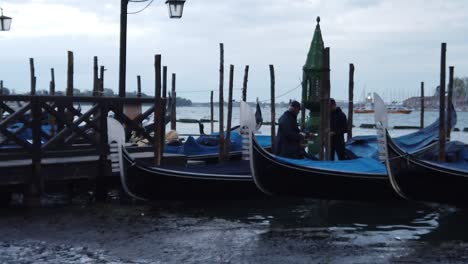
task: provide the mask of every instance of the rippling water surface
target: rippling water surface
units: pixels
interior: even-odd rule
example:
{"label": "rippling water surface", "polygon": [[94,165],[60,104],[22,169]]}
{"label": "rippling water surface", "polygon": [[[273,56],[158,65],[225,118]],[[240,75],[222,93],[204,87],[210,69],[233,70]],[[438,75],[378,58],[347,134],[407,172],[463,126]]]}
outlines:
{"label": "rippling water surface", "polygon": [[2,210],[0,220],[0,263],[395,263],[466,263],[468,256],[466,245],[468,235],[466,225],[468,214],[465,210],[437,204],[405,203],[371,203],[275,198],[251,200],[197,201],[161,201],[153,204],[121,205],[111,203],[89,205],[52,205],[34,210],[16,209]]}

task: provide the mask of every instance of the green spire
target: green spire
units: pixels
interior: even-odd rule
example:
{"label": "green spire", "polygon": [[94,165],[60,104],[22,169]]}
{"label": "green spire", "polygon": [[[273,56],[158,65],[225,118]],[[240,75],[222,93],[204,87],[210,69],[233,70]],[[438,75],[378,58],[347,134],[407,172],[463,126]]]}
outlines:
{"label": "green spire", "polygon": [[322,56],[324,47],[324,43],[322,37],[321,31],[319,23],[320,23],[320,17],[317,17],[317,23],[311,44],[307,57],[306,63],[303,67],[304,70],[320,70],[322,66]]}

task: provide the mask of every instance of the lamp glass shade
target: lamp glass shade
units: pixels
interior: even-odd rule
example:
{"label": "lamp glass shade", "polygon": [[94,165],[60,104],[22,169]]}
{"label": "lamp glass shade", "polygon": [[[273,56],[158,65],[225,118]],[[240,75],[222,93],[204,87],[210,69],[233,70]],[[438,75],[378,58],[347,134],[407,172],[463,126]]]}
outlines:
{"label": "lamp glass shade", "polygon": [[5,16],[1,15],[0,18],[0,31],[9,31],[11,26],[12,18],[10,17]]}
{"label": "lamp glass shade", "polygon": [[185,1],[186,0],[167,0],[166,3],[168,5],[169,15],[170,18],[181,18],[183,13],[183,9]]}

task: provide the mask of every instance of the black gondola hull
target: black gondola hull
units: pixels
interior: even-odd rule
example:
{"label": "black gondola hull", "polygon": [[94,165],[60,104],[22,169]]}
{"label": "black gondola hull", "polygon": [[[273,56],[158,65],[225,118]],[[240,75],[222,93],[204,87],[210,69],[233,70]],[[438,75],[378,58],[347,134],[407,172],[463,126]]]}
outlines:
{"label": "black gondola hull", "polygon": [[[124,182],[130,194],[149,200],[162,199],[213,199],[211,200],[231,198],[240,199],[264,195],[256,188],[248,168],[248,162],[237,160],[239,161],[227,162],[227,166],[221,165],[216,165],[210,173],[188,171],[182,166],[173,166],[168,168],[152,166],[148,164],[136,161],[131,158],[128,153],[123,153]],[[236,167],[247,167],[246,171],[241,168],[236,168],[240,173],[238,174],[229,172],[229,168]],[[222,173],[225,168],[226,173]]]}
{"label": "black gondola hull", "polygon": [[399,200],[400,198],[394,192],[386,175],[363,175],[333,171],[329,171],[318,169],[287,164],[278,161],[270,154],[265,151],[253,137],[251,149],[251,168],[255,183],[263,192],[275,195],[283,195],[335,200]]}
{"label": "black gondola hull", "polygon": [[399,148],[387,134],[388,153],[387,168],[391,180],[396,191],[405,198],[413,200],[426,201],[455,204],[468,204],[468,172],[450,168],[422,160],[407,154]]}

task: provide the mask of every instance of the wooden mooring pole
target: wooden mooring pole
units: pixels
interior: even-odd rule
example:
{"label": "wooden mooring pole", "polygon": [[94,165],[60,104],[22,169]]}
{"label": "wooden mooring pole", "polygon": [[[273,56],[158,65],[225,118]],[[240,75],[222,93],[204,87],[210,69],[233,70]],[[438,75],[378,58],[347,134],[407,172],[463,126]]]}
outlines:
{"label": "wooden mooring pole", "polygon": [[322,84],[320,88],[320,124],[321,122],[320,131],[320,150],[319,152],[321,160],[331,160],[333,153],[331,153],[331,147],[330,124],[330,48],[326,47],[323,51],[323,61]]}
{"label": "wooden mooring pole", "polygon": [[162,98],[166,98],[167,96],[167,66],[163,66],[162,81]]}
{"label": "wooden mooring pole", "polygon": [[161,126],[159,122],[163,122],[164,118],[162,115],[162,110],[161,106],[162,102],[161,95],[161,54],[157,54],[155,57],[155,103],[154,126],[154,162],[157,167],[161,164],[161,149],[162,145],[161,138]]}
{"label": "wooden mooring pole", "polygon": [[242,95],[242,99],[245,103],[246,102],[247,94],[247,87],[248,79],[249,69],[249,65],[246,65],[245,68],[243,82]]}
{"label": "wooden mooring pole", "polygon": [[353,124],[353,114],[354,106],[353,102],[354,98],[354,74],[355,68],[353,63],[352,62],[349,66],[349,76],[348,93],[349,91],[348,100],[348,118],[347,139],[348,141],[352,138],[353,132],[352,134]]}
{"label": "wooden mooring pole", "polygon": [[439,119],[440,123],[439,128],[439,151],[438,160],[444,163],[445,159],[445,149],[446,133],[445,110],[445,93],[446,71],[446,43],[441,43],[441,55],[440,74],[439,105]]}
{"label": "wooden mooring pole", "polygon": [[211,91],[210,100],[210,118],[211,130],[211,134],[215,133],[214,132],[214,100],[213,95],[214,97],[214,91]]}
{"label": "wooden mooring pole", "polygon": [[171,96],[171,106],[170,104],[171,110],[171,130],[176,130],[177,126],[177,121],[176,123],[177,118],[176,107],[177,100],[176,99],[176,74],[174,73],[172,73],[172,77]]}
{"label": "wooden mooring pole", "polygon": [[219,154],[219,161],[221,162],[226,161],[225,151],[224,134],[224,97],[223,93],[224,79],[224,47],[223,43],[220,43],[220,67],[219,74],[220,72],[219,81],[219,147],[220,145]]}
{"label": "wooden mooring pole", "polygon": [[98,94],[101,96],[104,96],[104,76],[105,68],[104,66],[100,66],[100,72],[99,85],[98,89],[99,88]]}
{"label": "wooden mooring pole", "polygon": [[275,112],[275,76],[274,67],[273,65],[269,65],[270,73],[270,84],[271,84],[270,88],[271,106],[271,140],[272,150],[275,151],[276,149],[276,136],[275,119],[276,121]]}
{"label": "wooden mooring pole", "polygon": [[141,90],[141,77],[139,74],[137,77],[137,97],[140,98],[141,98],[142,95]]}
{"label": "wooden mooring pole", "polygon": [[[54,68],[51,68],[51,80],[49,86],[49,94],[52,96],[56,95],[55,94],[55,77]],[[49,115],[49,123],[51,126],[51,135],[55,135],[56,133],[57,128],[56,127],[56,120],[54,116],[53,115]]]}
{"label": "wooden mooring pole", "polygon": [[99,71],[98,62],[98,57],[96,56],[94,56],[93,63],[93,96],[98,96],[99,90],[99,84],[98,69]]}
{"label": "wooden mooring pole", "polygon": [[66,95],[69,96],[73,96],[74,82],[73,73],[74,75],[74,60],[73,53],[72,51],[68,51],[68,55],[67,72],[67,82]]}
{"label": "wooden mooring pole", "polygon": [[451,136],[452,122],[452,115],[451,117],[452,111],[452,104],[454,80],[454,66],[450,66],[449,69],[449,80],[448,89],[447,108],[446,106],[447,112],[447,125],[446,129],[447,137],[449,140]]}
{"label": "wooden mooring pole", "polygon": [[229,77],[229,81],[228,102],[228,107],[226,132],[225,149],[224,149],[226,153],[225,154],[226,157],[229,158],[231,131],[232,117],[232,107],[233,87],[234,69],[234,65],[230,65]]}
{"label": "wooden mooring pole", "polygon": [[30,65],[30,77],[31,81],[30,92],[31,95],[36,95],[36,78],[35,74],[34,59],[32,58],[29,59]]}
{"label": "wooden mooring pole", "polygon": [[54,68],[49,69],[51,70],[51,80],[49,86],[49,94],[51,95],[55,95],[55,77]]}
{"label": "wooden mooring pole", "polygon": [[421,105],[420,109],[421,113],[420,118],[420,127],[423,128],[424,126],[424,119],[425,103],[424,86],[424,82],[421,82],[421,98],[420,103]]}

